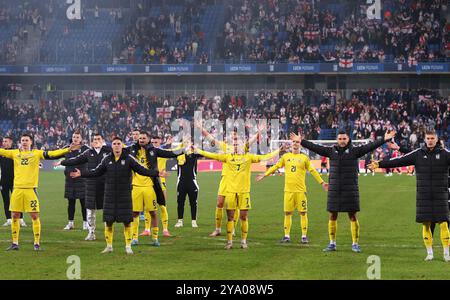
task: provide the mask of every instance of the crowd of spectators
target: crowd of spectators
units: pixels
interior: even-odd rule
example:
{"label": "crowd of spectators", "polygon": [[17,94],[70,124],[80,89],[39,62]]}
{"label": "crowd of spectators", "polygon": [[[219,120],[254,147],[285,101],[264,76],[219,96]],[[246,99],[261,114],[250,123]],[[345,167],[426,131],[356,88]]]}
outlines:
{"label": "crowd of spectators", "polygon": [[97,132],[101,133],[108,139],[116,135],[130,139],[130,132],[135,128],[140,128],[166,137],[173,134],[171,130],[171,122],[177,119],[184,118],[192,121],[195,111],[201,111],[204,119],[217,119],[224,123],[227,118],[260,119],[279,119],[280,129],[278,139],[288,139],[289,132],[299,132],[309,139],[319,139],[322,130],[332,130],[345,129],[353,139],[377,138],[390,128],[396,130],[399,143],[407,148],[415,148],[423,142],[424,132],[429,127],[434,127],[442,138],[448,143],[448,128],[450,124],[450,99],[428,90],[369,90],[353,91],[347,98],[339,92],[314,90],[276,91],[259,91],[250,97],[235,95],[216,96],[211,98],[203,96],[186,96],[177,98],[137,95],[127,96],[100,94],[92,92],[85,92],[71,98],[62,100],[42,100],[39,105],[25,104],[20,105],[9,99],[3,99],[0,103],[0,119],[12,122],[11,128],[0,135],[10,135],[17,138],[22,132],[27,131],[35,135],[37,145],[47,147],[61,146],[69,140],[73,131],[78,128],[87,135]]}
{"label": "crowd of spectators", "polygon": [[27,45],[30,34],[38,34],[42,36],[46,34],[47,30],[46,19],[53,15],[53,7],[52,2],[32,0],[17,4],[15,1],[6,1],[0,5],[0,30],[4,32],[3,38],[0,42],[0,63],[12,64],[16,63],[20,50]]}
{"label": "crowd of spectators", "polygon": [[[366,12],[369,5],[364,1],[348,0],[338,1],[296,0],[232,0],[224,2],[225,20],[218,30],[221,35],[216,41],[205,41],[205,24],[200,21],[213,1],[174,0],[170,1],[137,1],[135,5],[128,8],[116,7],[103,8],[116,23],[122,24],[124,33],[114,41],[109,41],[115,53],[110,59],[115,63],[175,64],[188,62],[205,64],[217,59],[233,62],[289,63],[314,62],[331,62],[350,59],[355,62],[391,62],[415,65],[419,62],[443,61],[448,59],[450,27],[446,19],[447,0],[382,0],[381,20],[369,19]],[[10,64],[15,63],[20,49],[32,33],[45,37],[53,22],[46,22],[51,18],[64,15],[67,5],[64,1],[44,1],[30,0],[17,5],[11,0],[7,0],[0,8],[0,30],[15,26],[14,32],[0,41],[0,62]],[[81,24],[88,13],[99,19],[99,7],[93,4],[83,10]],[[71,28],[67,25],[61,35],[69,35]],[[213,57],[209,57],[212,49],[216,49]],[[83,63],[89,63],[89,56],[85,57]]]}
{"label": "crowd of spectators", "polygon": [[121,46],[120,60],[131,64],[135,63],[158,64],[174,64],[185,63],[188,58],[193,58],[195,63],[208,63],[207,53],[198,51],[204,42],[204,34],[200,24],[200,19],[205,12],[206,0],[201,1],[178,1],[177,4],[181,5],[182,11],[176,12],[170,9],[171,6],[160,5],[158,14],[153,14],[151,7],[148,11],[142,6],[138,6],[130,19],[131,23],[126,28],[121,40]]}
{"label": "crowd of spectators", "polygon": [[328,1],[296,0],[234,0],[228,2],[227,15],[223,30],[221,58],[232,61],[281,62],[326,62],[335,61],[341,58],[351,58],[356,62],[384,62],[388,60],[413,65],[420,61],[437,61],[445,59],[447,46],[448,26],[441,10],[446,8],[444,0],[421,0],[383,1],[382,20],[371,19],[367,17],[368,4],[350,0],[340,2],[341,10],[329,10],[326,5],[332,3]]}

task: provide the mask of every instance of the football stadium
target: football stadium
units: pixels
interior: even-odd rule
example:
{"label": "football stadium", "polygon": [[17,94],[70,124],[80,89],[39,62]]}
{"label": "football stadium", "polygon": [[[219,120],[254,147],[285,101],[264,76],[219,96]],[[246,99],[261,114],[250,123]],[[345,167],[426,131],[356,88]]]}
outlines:
{"label": "football stadium", "polygon": [[450,30],[448,1],[437,0],[0,0],[0,196],[0,280],[108,280],[241,281],[234,285],[213,289],[182,285],[172,291],[174,295],[242,294],[276,294],[270,280],[450,280],[449,228],[450,183]]}

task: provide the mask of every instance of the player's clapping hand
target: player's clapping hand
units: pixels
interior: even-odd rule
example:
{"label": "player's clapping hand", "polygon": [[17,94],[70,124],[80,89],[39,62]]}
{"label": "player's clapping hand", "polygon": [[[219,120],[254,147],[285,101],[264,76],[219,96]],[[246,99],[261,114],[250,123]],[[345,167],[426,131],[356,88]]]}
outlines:
{"label": "player's clapping hand", "polygon": [[384,140],[386,141],[390,140],[395,137],[396,133],[396,131],[392,131],[394,130],[386,132],[384,136]]}
{"label": "player's clapping hand", "polygon": [[329,183],[323,182],[322,184],[322,188],[326,191],[330,190],[329,189]]}
{"label": "player's clapping hand", "polygon": [[57,167],[61,165],[61,161],[58,161],[52,164],[54,165],[52,166]]}
{"label": "player's clapping hand", "polygon": [[161,177],[165,178],[169,176],[168,172],[166,170],[163,170],[159,171],[159,177]]}
{"label": "player's clapping hand", "polygon": [[258,182],[265,178],[265,174],[258,174],[256,177],[256,181]]}
{"label": "player's clapping hand", "polygon": [[375,171],[379,166],[379,161],[372,161],[369,165],[368,163],[368,167],[371,171]]}
{"label": "player's clapping hand", "polygon": [[71,172],[70,175],[71,178],[76,178],[81,176],[81,173],[79,169],[75,169],[75,171]]}

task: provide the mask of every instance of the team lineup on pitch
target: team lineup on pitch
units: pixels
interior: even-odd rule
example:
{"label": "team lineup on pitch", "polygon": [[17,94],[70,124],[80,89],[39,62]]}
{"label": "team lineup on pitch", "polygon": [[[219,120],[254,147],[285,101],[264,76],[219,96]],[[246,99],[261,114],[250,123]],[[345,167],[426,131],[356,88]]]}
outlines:
{"label": "team lineup on pitch", "polygon": [[[207,298],[222,295],[304,296],[308,293],[299,280],[450,280],[450,0],[0,0],[0,266],[0,280],[159,280],[143,293]],[[344,295],[360,296],[352,282],[348,287],[338,282],[319,282],[319,290],[335,297],[341,287]],[[27,282],[27,291],[38,292]]]}
{"label": "team lineup on pitch", "polygon": [[[160,179],[168,176],[165,168],[157,164],[157,157],[178,159],[177,191],[179,197],[180,185],[187,189],[192,180],[192,187],[198,194],[196,159],[202,156],[224,162],[219,191],[219,196],[225,196],[224,203],[217,202],[215,229],[208,239],[218,239],[222,234],[222,211],[226,209],[226,220],[225,249],[231,251],[235,234],[240,238],[240,248],[246,251],[252,251],[247,242],[249,231],[249,211],[253,210],[250,196],[251,174],[251,164],[269,159],[287,150],[278,162],[265,173],[255,177],[257,182],[272,174],[278,169],[284,167],[285,186],[284,191],[284,236],[280,244],[291,244],[292,213],[297,209],[301,222],[301,235],[300,244],[314,249],[318,244],[309,245],[308,234],[309,225],[308,221],[306,171],[308,171],[327,193],[327,210],[330,214],[328,224],[329,244],[322,252],[335,252],[337,248],[337,212],[348,212],[351,230],[351,251],[357,255],[362,252],[359,242],[360,236],[359,221],[355,213],[360,211],[358,179],[359,172],[355,167],[359,158],[388,142],[389,147],[395,147],[395,132],[386,132],[383,138],[362,146],[352,147],[345,131],[338,134],[336,147],[325,147],[303,140],[300,135],[291,134],[290,150],[283,146],[279,150],[263,155],[249,154],[250,143],[256,141],[262,128],[247,141],[241,139],[234,132],[227,143],[216,140],[203,129],[202,134],[212,145],[217,144],[223,151],[222,155],[204,151],[191,144],[186,137],[181,146],[170,150],[161,150],[157,135],[152,137],[144,131],[136,132],[136,143],[126,147],[120,138],[113,138],[111,146],[106,147],[101,136],[96,134],[90,148],[80,151],[81,139],[77,138],[78,132],[74,133],[70,147],[62,150],[37,152],[31,149],[33,141],[30,135],[22,135],[19,150],[0,150],[0,155],[14,160],[15,171],[14,186],[10,209],[12,213],[11,231],[12,243],[7,250],[19,251],[20,213],[30,213],[33,222],[34,250],[41,251],[41,237],[40,208],[35,189],[38,183],[39,161],[43,159],[53,159],[62,157],[72,152],[78,154],[60,162],[66,166],[76,166],[66,173],[66,179],[75,180],[86,177],[96,180],[92,183],[104,185],[101,195],[103,202],[88,205],[88,215],[95,215],[95,210],[103,208],[104,234],[107,245],[102,254],[113,252],[114,223],[124,223],[125,249],[126,254],[134,254],[133,250],[142,246],[138,243],[139,213],[146,211],[151,213],[151,226],[152,246],[160,247],[157,212],[157,206],[167,206],[167,194],[161,188]],[[448,215],[447,196],[436,193],[436,199],[440,201],[441,213],[436,209],[423,211],[424,202],[418,207],[416,221],[423,224],[423,237],[427,252],[426,261],[433,260],[432,234],[430,226],[438,222],[445,261],[449,262],[448,245]],[[449,157],[446,150],[437,145],[436,133],[429,131],[426,141],[425,157],[438,150],[434,170],[438,174],[433,184],[439,179],[447,185]],[[300,152],[301,146],[330,159],[330,172],[325,179],[330,183],[325,182],[320,175],[310,164],[308,156]],[[418,180],[430,169],[421,167],[421,162],[411,157],[420,152],[416,150],[402,157],[388,161],[393,167],[396,163],[400,166],[415,164]],[[89,232],[85,244],[95,240],[96,218],[87,220]],[[99,163],[94,169],[82,165],[104,150]],[[196,217],[197,205],[192,213],[192,229],[198,228]],[[388,162],[373,161],[368,167],[373,170]],[[181,168],[191,159],[195,159],[189,170],[185,171]],[[143,195],[134,192],[136,188],[143,188]],[[182,227],[182,220],[179,216],[176,228]],[[438,161],[443,163],[441,169],[436,169]],[[89,192],[89,182],[86,182],[86,196]],[[168,232],[168,219],[163,229]],[[104,181],[97,180],[105,173]],[[260,183],[254,183],[254,188],[258,189]],[[240,230],[236,223],[239,215]],[[419,191],[417,201],[427,201],[421,200]],[[181,199],[177,199],[179,211]],[[198,205],[196,200],[190,204]],[[264,244],[255,242],[255,246]],[[170,233],[164,236],[170,238]]]}

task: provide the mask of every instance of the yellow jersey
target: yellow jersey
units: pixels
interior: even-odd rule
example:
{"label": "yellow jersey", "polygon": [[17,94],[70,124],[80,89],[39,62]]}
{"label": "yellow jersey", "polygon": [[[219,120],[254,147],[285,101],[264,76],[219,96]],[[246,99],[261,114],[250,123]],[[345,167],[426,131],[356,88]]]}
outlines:
{"label": "yellow jersey", "polygon": [[[224,154],[231,153],[231,146],[228,145],[224,142],[222,141],[218,143],[219,148],[223,153]],[[223,162],[222,167],[221,177],[222,176],[226,176],[228,173],[228,166],[226,162]]]}
{"label": "yellow jersey", "polygon": [[277,163],[266,171],[265,176],[268,176],[275,172],[278,169],[284,167],[285,173],[285,186],[284,188],[285,192],[307,192],[306,184],[305,180],[306,175],[306,171],[309,171],[317,182],[321,185],[324,181],[319,174],[312,165],[308,157],[304,154],[300,153],[296,154],[292,153],[285,153],[280,159]]}
{"label": "yellow jersey", "polygon": [[[224,154],[229,154],[234,152],[234,150],[232,146],[222,141],[221,140],[218,144],[220,151]],[[229,167],[225,161],[222,165],[222,171],[221,176],[224,176],[228,174],[229,172]],[[244,149],[245,152],[248,152],[249,148],[249,146],[246,142]]]}
{"label": "yellow jersey", "polygon": [[248,153],[244,154],[232,154],[228,153],[224,154],[219,154],[198,150],[198,154],[199,154],[205,157],[217,160],[223,162],[228,165],[227,175],[229,179],[227,183],[227,192],[234,193],[249,193],[251,184],[251,164],[270,159],[271,158],[279,153],[279,150],[269,153],[265,155],[257,155]]}
{"label": "yellow jersey", "polygon": [[39,166],[41,160],[53,158],[57,157],[62,156],[70,152],[69,148],[51,151],[47,151],[34,149],[29,151],[21,151],[20,149],[8,150],[4,149],[0,149],[0,156],[2,156],[14,160],[14,188],[21,188],[25,189],[32,188],[37,188],[39,180]]}
{"label": "yellow jersey", "polygon": [[[153,186],[153,182],[151,178],[146,176],[143,176],[133,171],[132,174],[132,184],[133,186],[146,187],[151,187]],[[147,163],[146,150],[142,148],[141,148],[137,151],[136,158],[139,163],[140,164],[146,168],[148,168]]]}

